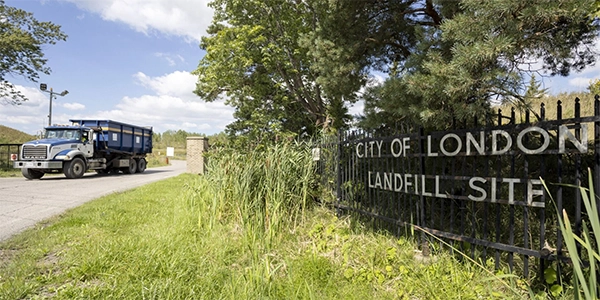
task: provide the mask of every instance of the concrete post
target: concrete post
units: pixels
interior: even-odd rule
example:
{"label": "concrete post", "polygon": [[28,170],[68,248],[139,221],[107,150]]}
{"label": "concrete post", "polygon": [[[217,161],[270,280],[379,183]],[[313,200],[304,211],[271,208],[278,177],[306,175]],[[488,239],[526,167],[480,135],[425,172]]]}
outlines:
{"label": "concrete post", "polygon": [[205,158],[203,154],[208,148],[208,138],[204,137],[193,136],[191,137],[187,137],[187,154],[186,158],[187,162],[187,173],[200,174],[200,175],[205,173]]}

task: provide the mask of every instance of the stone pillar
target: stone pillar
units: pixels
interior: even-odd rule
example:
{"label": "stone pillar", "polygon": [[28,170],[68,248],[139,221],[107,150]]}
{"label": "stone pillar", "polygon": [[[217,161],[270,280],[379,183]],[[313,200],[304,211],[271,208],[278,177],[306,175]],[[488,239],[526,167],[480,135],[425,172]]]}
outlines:
{"label": "stone pillar", "polygon": [[187,154],[186,158],[187,162],[187,172],[195,174],[204,174],[206,169],[205,168],[205,159],[203,154],[208,148],[208,138],[196,136],[187,137]]}

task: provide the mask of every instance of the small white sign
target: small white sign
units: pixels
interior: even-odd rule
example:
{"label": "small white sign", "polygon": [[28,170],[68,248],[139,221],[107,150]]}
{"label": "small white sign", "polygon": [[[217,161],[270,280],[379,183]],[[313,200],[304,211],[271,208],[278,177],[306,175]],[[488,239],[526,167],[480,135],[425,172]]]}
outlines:
{"label": "small white sign", "polygon": [[313,161],[319,161],[320,159],[320,148],[313,148],[312,151],[312,155]]}
{"label": "small white sign", "polygon": [[167,154],[165,154],[169,157],[173,157],[174,155],[174,147],[167,147],[166,150]]}

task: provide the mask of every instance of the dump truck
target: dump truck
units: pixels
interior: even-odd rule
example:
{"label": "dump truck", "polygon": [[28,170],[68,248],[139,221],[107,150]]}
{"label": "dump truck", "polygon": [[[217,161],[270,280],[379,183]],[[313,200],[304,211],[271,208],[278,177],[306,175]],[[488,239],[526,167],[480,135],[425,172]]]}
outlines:
{"label": "dump truck", "polygon": [[27,142],[21,146],[17,159],[13,163],[13,168],[20,168],[24,177],[28,179],[39,179],[48,173],[63,173],[68,179],[80,178],[89,170],[93,170],[100,174],[115,173],[122,172],[128,174],[141,173],[145,171],[147,163],[146,156],[152,152],[152,140],[153,132],[152,127],[138,126],[110,120],[86,120],[70,119],[71,125],[54,125],[46,127],[43,138],[38,140]]}

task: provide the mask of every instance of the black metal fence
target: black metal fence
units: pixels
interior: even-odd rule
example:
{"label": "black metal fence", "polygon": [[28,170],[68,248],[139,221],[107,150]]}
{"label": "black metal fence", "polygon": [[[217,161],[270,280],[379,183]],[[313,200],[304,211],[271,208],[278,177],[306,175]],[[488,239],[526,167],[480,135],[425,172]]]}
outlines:
{"label": "black metal fence", "polygon": [[18,154],[20,149],[21,144],[0,144],[0,170],[8,170],[12,169],[12,165],[11,154]]}
{"label": "black metal fence", "polygon": [[[514,108],[508,117],[501,112],[484,118],[461,122],[454,121],[451,130],[431,132],[405,124],[382,132],[349,131],[323,141],[320,150],[320,169],[323,186],[333,192],[337,200],[335,205],[339,210],[367,217],[376,225],[399,231],[409,225],[415,225],[422,230],[453,243],[455,247],[474,258],[495,263],[496,268],[506,264],[512,271],[528,277],[532,268],[541,273],[548,261],[563,260],[563,241],[558,224],[556,211],[565,209],[574,221],[575,231],[581,232],[582,217],[580,189],[566,186],[587,183],[588,170],[592,170],[595,190],[600,191],[600,100],[596,95],[593,116],[580,117],[580,99],[575,99],[573,116],[564,117],[562,103],[558,101],[556,119],[548,121],[543,103],[533,123],[530,113],[525,113],[523,122],[518,124]],[[551,195],[546,192],[540,177],[546,182]]]}

